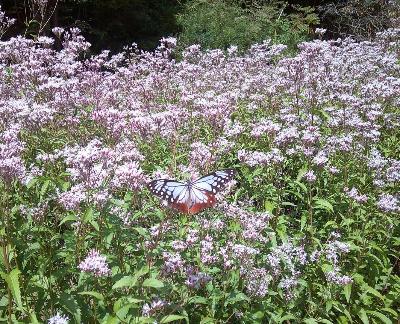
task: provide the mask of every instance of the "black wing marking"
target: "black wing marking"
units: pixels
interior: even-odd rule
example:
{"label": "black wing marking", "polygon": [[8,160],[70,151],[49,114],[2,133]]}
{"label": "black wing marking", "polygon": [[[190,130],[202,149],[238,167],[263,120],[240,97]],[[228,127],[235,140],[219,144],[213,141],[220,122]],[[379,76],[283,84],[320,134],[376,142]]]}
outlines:
{"label": "black wing marking", "polygon": [[148,185],[149,190],[154,194],[160,197],[165,200],[169,203],[177,202],[181,200],[186,196],[186,192],[188,188],[187,184],[173,180],[163,179],[159,179],[157,180],[151,181]]}
{"label": "black wing marking", "polygon": [[216,171],[200,178],[193,182],[192,185],[197,189],[201,190],[205,190],[211,193],[215,194],[219,192],[224,188],[227,183],[233,179],[236,173],[234,169],[227,169],[223,170]]}

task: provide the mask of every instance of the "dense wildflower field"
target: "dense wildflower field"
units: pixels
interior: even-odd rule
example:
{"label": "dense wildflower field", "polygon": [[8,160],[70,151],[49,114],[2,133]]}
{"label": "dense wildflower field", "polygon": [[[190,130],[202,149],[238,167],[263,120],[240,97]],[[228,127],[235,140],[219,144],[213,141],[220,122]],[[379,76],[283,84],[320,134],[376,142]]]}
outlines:
{"label": "dense wildflower field", "polygon": [[[400,165],[400,30],[389,30],[379,35],[374,42],[356,42],[350,39],[301,43],[297,56],[287,56],[283,45],[257,44],[242,54],[233,46],[226,50],[204,50],[193,44],[181,54],[175,53],[176,40],[172,38],[163,39],[155,52],[143,52],[133,46],[116,55],[105,52],[95,56],[85,55],[90,46],[76,29],[54,28],[54,38],[40,37],[36,40],[19,37],[0,42],[0,255],[0,321],[31,323],[307,323],[394,323],[399,319],[400,273],[400,203],[399,199]],[[216,206],[192,215],[186,215],[170,208],[151,193],[146,185],[152,179],[169,178],[183,181],[226,168],[236,169],[235,177],[218,196]]]}

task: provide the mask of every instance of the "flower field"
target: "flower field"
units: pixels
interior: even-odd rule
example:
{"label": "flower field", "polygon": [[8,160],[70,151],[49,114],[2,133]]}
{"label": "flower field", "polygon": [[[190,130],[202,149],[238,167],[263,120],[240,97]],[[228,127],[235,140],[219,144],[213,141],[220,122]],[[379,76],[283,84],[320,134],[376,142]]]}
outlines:
{"label": "flower field", "polygon": [[[77,29],[54,28],[54,38],[40,37],[36,40],[19,37],[0,42],[0,242],[1,246],[0,321],[32,323],[351,323],[395,323],[399,317],[400,273],[400,63],[400,30],[389,30],[379,35],[374,42],[356,42],[350,39],[301,43],[297,56],[287,56],[284,45],[257,44],[242,54],[233,46],[226,50],[203,50],[194,44],[181,53],[175,53],[176,39],[164,38],[155,52],[144,52],[133,46],[116,55],[105,52],[92,57],[86,54],[90,46]],[[192,215],[186,215],[170,208],[151,193],[146,184],[158,178],[188,180],[228,167],[236,170],[235,178],[218,194],[216,206]]]}

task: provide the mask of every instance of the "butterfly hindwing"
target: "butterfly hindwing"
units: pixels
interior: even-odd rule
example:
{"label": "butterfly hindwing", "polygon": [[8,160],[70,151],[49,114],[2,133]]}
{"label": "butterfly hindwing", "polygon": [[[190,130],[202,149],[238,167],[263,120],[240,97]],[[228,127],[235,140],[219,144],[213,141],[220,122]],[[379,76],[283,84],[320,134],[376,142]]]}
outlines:
{"label": "butterfly hindwing", "polygon": [[199,189],[193,186],[191,192],[191,205],[188,210],[189,215],[190,214],[194,214],[206,208],[211,207],[216,203],[216,199],[214,194],[213,194],[209,191],[201,189]]}

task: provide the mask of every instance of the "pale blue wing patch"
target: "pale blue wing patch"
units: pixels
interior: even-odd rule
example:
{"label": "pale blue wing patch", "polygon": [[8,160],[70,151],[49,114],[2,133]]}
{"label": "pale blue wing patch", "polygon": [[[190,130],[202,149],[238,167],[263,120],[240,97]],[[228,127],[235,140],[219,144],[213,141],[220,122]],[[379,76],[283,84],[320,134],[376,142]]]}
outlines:
{"label": "pale blue wing patch", "polygon": [[148,187],[152,193],[160,197],[170,203],[177,199],[177,198],[186,187],[187,189],[187,184],[178,181],[163,179],[158,179],[160,180],[155,180],[149,183]]}
{"label": "pale blue wing patch", "polygon": [[193,187],[191,191],[191,205],[200,203],[201,204],[207,203],[209,199],[207,195],[206,195],[204,191],[200,190],[195,187]]}
{"label": "pale blue wing patch", "polygon": [[227,170],[222,170],[214,172],[210,174],[200,178],[193,182],[193,187],[199,189],[205,190],[211,193],[215,194],[222,190],[229,181],[233,179],[235,173],[235,169],[225,169]]}

